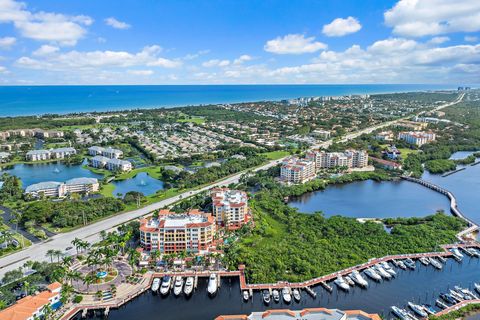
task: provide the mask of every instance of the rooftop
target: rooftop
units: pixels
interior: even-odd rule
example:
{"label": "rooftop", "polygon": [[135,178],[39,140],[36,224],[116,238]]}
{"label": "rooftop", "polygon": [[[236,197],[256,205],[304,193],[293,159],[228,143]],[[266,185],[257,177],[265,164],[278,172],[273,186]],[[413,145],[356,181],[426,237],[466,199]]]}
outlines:
{"label": "rooftop", "polygon": [[88,184],[94,184],[98,183],[98,180],[96,178],[80,177],[78,178],[74,178],[66,181],[65,184],[67,185],[71,185]]}
{"label": "rooftop", "polygon": [[39,190],[52,189],[57,188],[62,185],[62,183],[54,181],[45,181],[47,182],[42,182],[35,184],[30,185],[26,187],[25,192],[27,193],[41,191]]}

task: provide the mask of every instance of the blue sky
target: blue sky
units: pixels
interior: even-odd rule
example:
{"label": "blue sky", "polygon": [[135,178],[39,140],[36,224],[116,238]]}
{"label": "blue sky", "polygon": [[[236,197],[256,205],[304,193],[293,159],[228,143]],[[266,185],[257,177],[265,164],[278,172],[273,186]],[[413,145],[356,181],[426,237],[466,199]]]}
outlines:
{"label": "blue sky", "polygon": [[341,1],[273,1],[221,1],[217,0],[189,1],[118,0],[114,1],[70,0],[30,1],[0,0],[0,84],[175,84],[300,83],[480,83],[480,2],[476,0],[453,1],[449,0]]}

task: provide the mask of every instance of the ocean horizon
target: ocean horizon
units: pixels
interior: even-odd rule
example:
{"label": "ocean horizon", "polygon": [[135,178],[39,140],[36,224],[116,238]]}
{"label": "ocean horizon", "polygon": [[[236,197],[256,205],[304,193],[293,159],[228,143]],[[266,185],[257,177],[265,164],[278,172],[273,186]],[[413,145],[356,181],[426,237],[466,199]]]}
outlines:
{"label": "ocean horizon", "polygon": [[168,108],[225,103],[254,102],[268,100],[274,101],[304,97],[329,96],[338,96],[356,94],[372,94],[440,90],[456,90],[457,85],[401,84],[379,84],[327,85],[287,85],[282,85],[89,85],[11,86],[0,86],[0,117],[17,116],[28,116],[48,114],[63,114],[87,112],[102,112],[138,109]]}

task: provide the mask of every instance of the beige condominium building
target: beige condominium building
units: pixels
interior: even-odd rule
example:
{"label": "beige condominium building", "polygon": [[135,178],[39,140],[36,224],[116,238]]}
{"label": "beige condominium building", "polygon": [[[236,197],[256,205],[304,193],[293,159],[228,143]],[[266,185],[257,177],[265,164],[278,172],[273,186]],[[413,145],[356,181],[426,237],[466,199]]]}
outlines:
{"label": "beige condominium building", "polygon": [[211,190],[213,214],[218,224],[224,225],[230,227],[239,227],[246,222],[248,211],[248,198],[246,192],[239,190],[233,190],[226,188],[215,188]]}

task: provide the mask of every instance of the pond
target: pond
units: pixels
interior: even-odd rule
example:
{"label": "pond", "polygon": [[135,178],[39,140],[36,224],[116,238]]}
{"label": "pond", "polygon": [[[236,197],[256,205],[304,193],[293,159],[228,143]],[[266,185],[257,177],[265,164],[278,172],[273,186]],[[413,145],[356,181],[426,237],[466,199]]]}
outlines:
{"label": "pond", "polygon": [[118,196],[120,193],[122,198],[128,191],[135,191],[140,192],[146,196],[151,195],[160,190],[164,189],[164,183],[160,180],[155,179],[151,177],[145,172],[139,172],[135,177],[128,179],[120,181],[113,181],[112,183],[115,187],[113,194],[114,196]]}
{"label": "pond", "polygon": [[54,181],[63,182],[72,178],[85,177],[102,179],[103,175],[94,173],[89,170],[82,167],[82,165],[66,165],[60,162],[54,163],[24,164],[17,164],[13,166],[4,167],[0,167],[0,173],[7,172],[8,174],[16,176],[21,179],[24,188],[32,184],[47,181]]}

